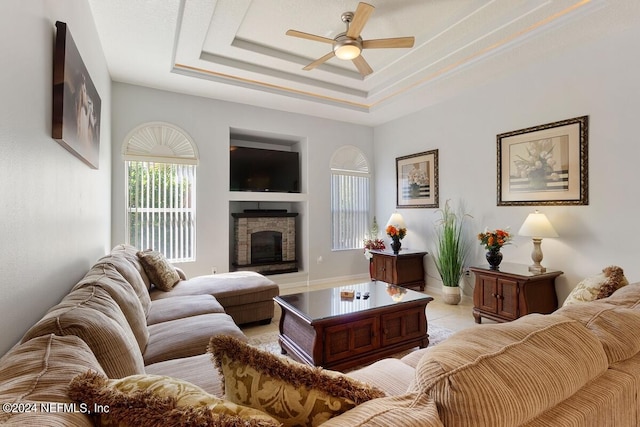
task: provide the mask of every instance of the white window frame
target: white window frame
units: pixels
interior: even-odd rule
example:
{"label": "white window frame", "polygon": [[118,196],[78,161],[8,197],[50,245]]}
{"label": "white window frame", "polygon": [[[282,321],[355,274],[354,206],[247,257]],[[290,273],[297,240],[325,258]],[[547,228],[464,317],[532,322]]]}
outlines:
{"label": "white window frame", "polygon": [[[163,253],[170,262],[186,262],[195,261],[196,255],[196,169],[198,162],[197,148],[194,142],[182,129],[164,122],[154,122],[141,125],[128,134],[123,145],[123,157],[125,161],[126,233],[126,242],[141,249],[152,249]],[[132,170],[137,171],[137,181],[132,189],[130,183]]]}
{"label": "white window frame", "polygon": [[369,230],[369,222],[371,206],[371,177],[368,162],[361,150],[352,146],[344,146],[335,151],[331,161],[331,205],[332,227],[332,251],[360,249],[363,247],[363,241]]}

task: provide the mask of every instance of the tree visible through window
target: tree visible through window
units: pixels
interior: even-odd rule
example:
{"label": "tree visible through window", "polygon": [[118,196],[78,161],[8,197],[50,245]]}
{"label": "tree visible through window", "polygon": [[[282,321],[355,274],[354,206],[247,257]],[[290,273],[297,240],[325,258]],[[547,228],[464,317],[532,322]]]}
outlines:
{"label": "tree visible through window", "polygon": [[195,166],[164,163],[129,161],[127,165],[128,187],[128,239],[131,244],[142,249],[150,248],[163,253],[171,261],[189,261],[195,259],[195,208],[194,204],[195,184]]}
{"label": "tree visible through window", "polygon": [[362,248],[363,241],[369,229],[370,203],[370,177],[368,163],[362,152],[355,147],[347,146],[341,148],[334,153],[331,163],[331,192],[332,230],[332,250],[338,250]]}
{"label": "tree visible through window", "polygon": [[135,129],[128,135],[123,146],[123,156],[126,162],[127,194],[127,243],[141,249],[151,249],[161,252],[172,262],[195,261],[196,211],[196,182],[197,150],[192,140],[180,129],[167,123],[155,122],[143,125]]}

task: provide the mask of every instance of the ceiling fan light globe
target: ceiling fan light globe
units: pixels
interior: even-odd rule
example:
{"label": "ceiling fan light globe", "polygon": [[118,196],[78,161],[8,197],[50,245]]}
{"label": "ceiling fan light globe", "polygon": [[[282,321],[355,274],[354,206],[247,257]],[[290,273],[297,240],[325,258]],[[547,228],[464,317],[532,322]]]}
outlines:
{"label": "ceiling fan light globe", "polygon": [[355,58],[359,56],[361,52],[361,48],[355,40],[344,40],[335,44],[333,49],[336,56],[340,59],[346,60],[350,60]]}

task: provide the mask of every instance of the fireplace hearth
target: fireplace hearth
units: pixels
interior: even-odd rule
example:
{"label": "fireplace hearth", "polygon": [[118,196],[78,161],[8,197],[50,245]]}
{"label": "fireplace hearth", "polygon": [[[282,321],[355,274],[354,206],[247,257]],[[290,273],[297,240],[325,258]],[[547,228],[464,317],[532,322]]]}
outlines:
{"label": "fireplace hearth", "polygon": [[234,223],[234,259],[231,267],[236,271],[255,271],[266,275],[293,272],[298,271],[296,255],[296,221],[297,213],[289,213],[284,210],[247,210],[242,213],[233,213]]}

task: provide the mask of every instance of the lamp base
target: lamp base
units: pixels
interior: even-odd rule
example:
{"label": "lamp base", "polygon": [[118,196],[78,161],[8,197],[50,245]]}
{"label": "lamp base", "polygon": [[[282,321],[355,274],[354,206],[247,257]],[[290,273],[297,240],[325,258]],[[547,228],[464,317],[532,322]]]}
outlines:
{"label": "lamp base", "polygon": [[540,265],[534,265],[536,264],[529,266],[528,270],[531,272],[536,273],[542,273],[546,272],[546,268]]}

